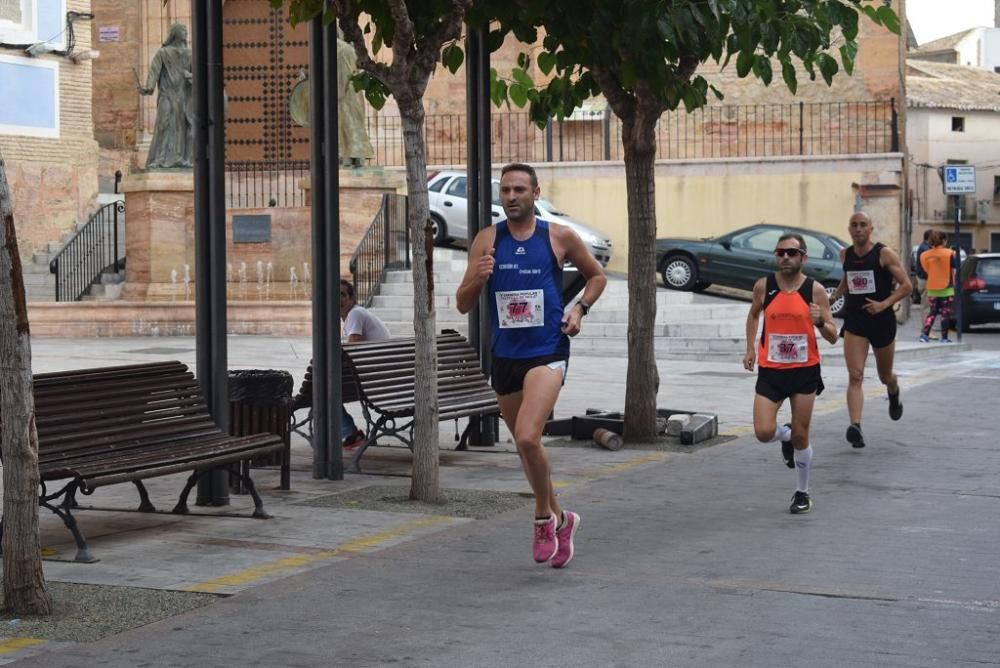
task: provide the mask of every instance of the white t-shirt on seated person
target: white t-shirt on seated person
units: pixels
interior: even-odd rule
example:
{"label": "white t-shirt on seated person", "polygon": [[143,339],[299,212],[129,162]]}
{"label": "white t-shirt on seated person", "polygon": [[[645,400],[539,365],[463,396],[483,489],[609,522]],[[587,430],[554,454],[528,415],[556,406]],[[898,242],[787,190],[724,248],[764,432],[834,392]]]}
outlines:
{"label": "white t-shirt on seated person", "polygon": [[355,305],[348,313],[344,321],[343,334],[345,338],[355,335],[360,335],[362,341],[377,341],[387,339],[391,336],[386,326],[379,318],[363,307]]}

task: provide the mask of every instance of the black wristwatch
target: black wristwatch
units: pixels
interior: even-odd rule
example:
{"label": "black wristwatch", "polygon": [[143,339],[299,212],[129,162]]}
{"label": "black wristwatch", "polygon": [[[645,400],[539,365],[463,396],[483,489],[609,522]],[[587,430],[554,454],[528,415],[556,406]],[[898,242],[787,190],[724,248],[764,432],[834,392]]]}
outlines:
{"label": "black wristwatch", "polygon": [[589,312],[591,306],[587,304],[581,300],[582,301],[578,301],[576,305],[580,307],[582,314],[582,316],[586,316]]}

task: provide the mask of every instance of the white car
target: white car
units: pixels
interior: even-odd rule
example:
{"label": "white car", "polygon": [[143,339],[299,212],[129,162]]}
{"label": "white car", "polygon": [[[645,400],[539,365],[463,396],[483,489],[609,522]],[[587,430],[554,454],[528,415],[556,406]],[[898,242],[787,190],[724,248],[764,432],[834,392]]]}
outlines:
{"label": "white car", "polygon": [[[440,245],[450,241],[463,246],[468,245],[467,214],[467,177],[464,172],[454,171],[431,172],[428,181],[430,212],[435,244]],[[535,214],[541,219],[565,225],[571,228],[579,235],[602,266],[607,266],[612,254],[612,242],[602,232],[570,218],[550,201],[541,198],[536,201]],[[499,197],[499,180],[492,180],[492,216],[495,223],[505,218]]]}

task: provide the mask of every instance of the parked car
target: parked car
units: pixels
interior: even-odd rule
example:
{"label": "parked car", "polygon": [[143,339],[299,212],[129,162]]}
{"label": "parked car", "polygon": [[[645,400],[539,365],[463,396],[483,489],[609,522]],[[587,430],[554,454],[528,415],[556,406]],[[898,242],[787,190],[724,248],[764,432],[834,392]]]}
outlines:
{"label": "parked car", "polygon": [[970,325],[989,323],[1000,323],[1000,252],[970,256],[962,265],[961,288],[963,331],[969,331]]}
{"label": "parked car", "polygon": [[[465,172],[453,171],[442,171],[429,174],[428,185],[431,222],[436,244],[440,245],[450,241],[463,246],[468,245],[467,214],[467,178]],[[535,208],[535,215],[544,220],[562,224],[571,228],[579,235],[602,266],[606,266],[612,257],[612,242],[605,234],[598,230],[571,218],[557,206],[545,199],[538,199]],[[499,199],[499,180],[492,180],[492,216],[494,223],[504,219],[505,215]]]}
{"label": "parked car", "polygon": [[[718,237],[698,239],[666,238],[656,240],[657,269],[667,287],[671,289],[701,291],[714,284],[750,290],[758,279],[776,270],[774,250],[781,235],[790,232],[801,234],[807,243],[808,259],[804,266],[805,273],[823,285],[829,294],[836,289],[843,275],[839,254],[848,244],[834,236],[805,229],[765,224],[756,224]],[[831,306],[835,317],[842,314],[844,301],[843,297]]]}

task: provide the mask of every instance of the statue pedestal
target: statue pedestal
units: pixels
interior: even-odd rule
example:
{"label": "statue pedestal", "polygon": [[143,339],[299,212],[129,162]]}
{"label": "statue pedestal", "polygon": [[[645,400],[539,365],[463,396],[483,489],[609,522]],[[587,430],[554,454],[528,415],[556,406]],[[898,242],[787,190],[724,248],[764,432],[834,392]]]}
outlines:
{"label": "statue pedestal", "polygon": [[192,170],[154,171],[130,175],[123,182],[126,206],[126,283],[121,296],[126,300],[134,300],[183,298],[185,293],[185,264],[189,266],[189,278],[194,279],[194,183]]}

